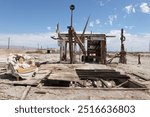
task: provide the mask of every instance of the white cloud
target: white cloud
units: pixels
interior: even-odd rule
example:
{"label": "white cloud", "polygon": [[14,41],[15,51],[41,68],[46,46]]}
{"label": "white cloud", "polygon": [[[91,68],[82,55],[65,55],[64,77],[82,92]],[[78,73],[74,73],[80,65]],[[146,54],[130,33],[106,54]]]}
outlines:
{"label": "white cloud", "polygon": [[[150,33],[148,34],[142,34],[136,35],[128,33],[125,31],[124,30],[124,35],[126,38],[126,40],[124,44],[125,44],[125,49],[128,51],[149,51],[150,34]],[[108,50],[116,51],[120,51],[120,35],[121,31],[119,30],[114,30],[110,31],[107,35],[113,35],[117,37],[115,38],[108,38],[107,41],[107,46]]]}
{"label": "white cloud", "polygon": [[96,24],[100,24],[100,20],[98,19],[96,19]]}
{"label": "white cloud", "polygon": [[37,49],[37,44],[38,44],[44,48],[50,47],[49,48],[57,47],[57,41],[54,40],[50,38],[51,36],[55,34],[56,33],[32,33],[28,34],[27,33],[23,34],[0,34],[0,45],[5,46],[7,46],[7,41],[9,36],[11,41],[10,44],[12,46],[20,46],[24,47],[22,46],[27,47],[36,47]]}
{"label": "white cloud", "polygon": [[47,30],[49,30],[50,32],[51,29],[50,25],[49,27],[48,25]]}
{"label": "white cloud", "polygon": [[111,15],[109,16],[108,17],[110,26],[111,25],[113,24],[113,21],[117,19],[117,15]]}
{"label": "white cloud", "polygon": [[99,1],[100,6],[104,6],[105,5],[102,0]]}
{"label": "white cloud", "polygon": [[142,3],[140,6],[141,11],[144,13],[150,13],[150,6],[149,8],[148,3]]}
{"label": "white cloud", "polygon": [[[54,36],[56,34],[54,33],[34,33],[32,34],[0,34],[0,45],[4,45],[7,46],[8,37],[10,37],[11,42],[10,45],[12,46],[33,47],[37,48],[37,44],[39,43],[39,46],[45,48],[49,47],[50,48],[54,48],[58,47],[57,45],[57,41],[50,38],[50,36]],[[134,35],[129,33],[125,31],[124,30],[124,34],[126,38],[125,45],[125,49],[127,49],[127,51],[147,51],[149,50],[150,34],[150,33],[144,34]],[[107,46],[108,50],[116,51],[120,51],[120,35],[121,31],[119,30],[112,30],[106,35],[113,35],[117,37],[113,38],[107,38]],[[82,31],[77,31],[77,33],[82,33]],[[85,33],[89,33],[91,32],[87,32]]]}
{"label": "white cloud", "polygon": [[89,24],[90,27],[94,27],[94,22],[92,20]]}
{"label": "white cloud", "polygon": [[135,13],[135,9],[133,5],[131,4],[132,5],[125,6],[125,9],[128,14]]}
{"label": "white cloud", "polygon": [[126,29],[132,29],[136,26],[125,26]]}
{"label": "white cloud", "polygon": [[90,22],[89,25],[90,27],[94,27],[95,25],[99,25],[100,24],[100,20],[98,19],[95,20]]}
{"label": "white cloud", "polygon": [[104,6],[112,0],[99,0],[99,3],[101,7]]}

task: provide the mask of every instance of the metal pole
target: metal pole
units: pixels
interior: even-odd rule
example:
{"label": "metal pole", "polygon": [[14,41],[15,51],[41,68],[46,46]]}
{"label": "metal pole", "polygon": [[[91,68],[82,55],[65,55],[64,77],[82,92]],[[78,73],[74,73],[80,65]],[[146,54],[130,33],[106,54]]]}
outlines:
{"label": "metal pole", "polygon": [[37,45],[37,49],[39,50],[39,42]]}
{"label": "metal pole", "polygon": [[69,26],[69,31],[68,29],[69,37],[69,44],[70,58],[70,63],[73,64],[73,30],[74,32],[72,25],[73,27],[73,11],[75,8],[76,7],[72,4],[71,6],[70,4],[71,16],[71,26]]}
{"label": "metal pole", "polygon": [[76,7],[72,4],[71,6],[70,4],[71,16],[71,28],[73,25],[73,11],[75,8]]}
{"label": "metal pole", "polygon": [[71,10],[71,28],[73,25],[73,10]]}
{"label": "metal pole", "polygon": [[149,53],[150,51],[150,41],[149,43]]}
{"label": "metal pole", "polygon": [[8,49],[10,49],[10,37],[8,37]]}

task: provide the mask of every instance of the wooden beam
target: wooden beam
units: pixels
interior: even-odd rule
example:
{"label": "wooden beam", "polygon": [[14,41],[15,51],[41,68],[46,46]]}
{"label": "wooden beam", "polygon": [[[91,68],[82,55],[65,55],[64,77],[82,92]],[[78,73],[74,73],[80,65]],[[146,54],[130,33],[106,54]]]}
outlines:
{"label": "wooden beam", "polygon": [[27,86],[23,93],[21,97],[21,100],[25,100],[31,88],[31,86]]}
{"label": "wooden beam", "polygon": [[75,38],[76,43],[77,42],[81,49],[84,55],[86,55],[86,51],[84,46],[82,42],[78,36],[77,35],[75,31],[73,31],[73,35]]}
{"label": "wooden beam", "polygon": [[78,88],[74,87],[73,88],[69,87],[47,87],[43,86],[42,89],[47,89],[60,90],[105,90],[109,91],[122,90],[124,91],[129,90],[129,91],[132,90],[130,91],[135,90],[135,91],[138,90],[150,90],[150,88],[80,88],[82,87]]}
{"label": "wooden beam", "polygon": [[108,89],[109,87],[103,79],[99,79]]}
{"label": "wooden beam", "polygon": [[129,80],[126,81],[122,83],[117,86],[115,86],[115,88],[119,88],[120,87],[129,82],[127,81]]}

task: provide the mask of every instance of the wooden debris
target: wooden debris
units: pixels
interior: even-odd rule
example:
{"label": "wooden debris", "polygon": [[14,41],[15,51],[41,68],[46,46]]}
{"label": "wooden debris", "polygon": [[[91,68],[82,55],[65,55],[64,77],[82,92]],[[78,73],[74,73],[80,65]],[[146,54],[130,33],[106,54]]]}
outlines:
{"label": "wooden debris", "polygon": [[130,74],[140,78],[141,79],[148,81],[150,80],[150,78],[146,78],[144,75],[137,73],[128,73]]}
{"label": "wooden debris", "polygon": [[106,82],[102,79],[98,79],[108,88],[109,86],[108,87],[107,83],[104,83]]}
{"label": "wooden debris", "polygon": [[[5,84],[8,84],[18,86],[38,86],[40,82],[44,79],[48,78],[48,77],[51,73],[51,71],[47,70],[47,73],[44,69],[44,71],[39,71],[39,75],[38,72],[35,77],[34,77],[29,80],[25,80],[15,81],[8,82],[6,83],[5,81]],[[4,83],[3,81],[2,83]]]}
{"label": "wooden debris", "polygon": [[74,88],[68,87],[52,87],[48,86],[50,87],[43,86],[42,89],[46,89],[59,90],[106,90],[110,91],[121,90],[125,91],[128,90],[126,91],[130,90],[128,91],[133,90],[150,90],[150,89],[145,87],[143,88],[88,88],[82,87],[84,88],[79,87],[81,88],[73,87]]}
{"label": "wooden debris", "polygon": [[126,81],[122,83],[115,87],[116,88],[118,88],[122,86],[127,83],[128,83],[128,80],[126,80]]}
{"label": "wooden debris", "polygon": [[36,91],[33,93],[40,94],[46,94],[46,93],[55,95],[58,95],[54,93],[49,91]]}
{"label": "wooden debris", "polygon": [[22,95],[21,100],[25,100],[31,88],[31,86],[27,86]]}

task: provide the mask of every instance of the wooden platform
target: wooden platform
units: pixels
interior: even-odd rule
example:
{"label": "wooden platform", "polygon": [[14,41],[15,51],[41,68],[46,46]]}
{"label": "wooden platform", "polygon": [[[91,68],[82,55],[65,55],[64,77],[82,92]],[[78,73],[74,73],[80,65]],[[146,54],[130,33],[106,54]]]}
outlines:
{"label": "wooden platform", "polygon": [[106,69],[93,69],[95,70],[89,69],[76,69],[76,72],[81,80],[87,80],[85,79],[91,80],[106,79],[126,79],[126,80],[131,78],[129,76],[120,74],[121,73],[114,70]]}
{"label": "wooden platform", "polygon": [[52,72],[52,73],[48,78],[48,79],[53,80],[57,80],[62,81],[60,80],[65,81],[78,81],[79,79],[79,78],[75,71],[67,71],[69,72],[63,71],[59,71],[61,72]]}

